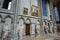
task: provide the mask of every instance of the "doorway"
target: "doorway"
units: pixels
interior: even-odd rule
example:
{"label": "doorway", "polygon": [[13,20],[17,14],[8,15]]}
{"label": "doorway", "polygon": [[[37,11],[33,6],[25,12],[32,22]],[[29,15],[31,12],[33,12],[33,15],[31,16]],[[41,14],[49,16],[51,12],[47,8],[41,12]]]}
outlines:
{"label": "doorway", "polygon": [[30,35],[30,24],[26,24],[26,32],[25,30],[26,34],[26,35]]}

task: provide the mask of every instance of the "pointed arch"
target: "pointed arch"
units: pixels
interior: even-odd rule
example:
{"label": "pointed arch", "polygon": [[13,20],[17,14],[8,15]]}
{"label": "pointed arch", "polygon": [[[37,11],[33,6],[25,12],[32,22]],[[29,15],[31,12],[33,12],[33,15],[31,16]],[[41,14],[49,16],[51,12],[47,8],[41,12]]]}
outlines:
{"label": "pointed arch", "polygon": [[21,22],[25,23],[25,19],[21,16],[19,19],[19,21],[23,21]]}
{"label": "pointed arch", "polygon": [[5,16],[4,21],[7,19],[11,19],[11,23],[13,23],[13,19],[10,15],[6,15],[8,16]]}
{"label": "pointed arch", "polygon": [[21,18],[24,22],[25,21],[23,17],[22,16],[18,19],[20,20]]}
{"label": "pointed arch", "polygon": [[29,17],[26,19],[26,23],[31,24],[31,21]]}

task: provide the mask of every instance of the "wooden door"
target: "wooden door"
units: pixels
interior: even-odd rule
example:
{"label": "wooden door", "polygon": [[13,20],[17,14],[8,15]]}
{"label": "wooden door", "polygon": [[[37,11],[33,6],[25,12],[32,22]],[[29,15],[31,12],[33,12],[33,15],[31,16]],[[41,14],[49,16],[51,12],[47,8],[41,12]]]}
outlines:
{"label": "wooden door", "polygon": [[26,35],[30,35],[30,24],[26,24]]}

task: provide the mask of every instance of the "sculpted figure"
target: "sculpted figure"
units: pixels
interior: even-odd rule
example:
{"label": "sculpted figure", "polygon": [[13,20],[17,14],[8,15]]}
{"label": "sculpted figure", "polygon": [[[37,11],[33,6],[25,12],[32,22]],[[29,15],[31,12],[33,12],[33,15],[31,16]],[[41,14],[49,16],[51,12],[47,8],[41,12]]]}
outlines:
{"label": "sculpted figure", "polygon": [[48,34],[49,32],[48,33],[49,29],[48,24],[47,22],[44,27],[45,33]]}
{"label": "sculpted figure", "polygon": [[51,27],[50,25],[50,30],[53,35],[53,25],[54,24],[50,23]]}
{"label": "sculpted figure", "polygon": [[8,33],[10,32],[10,28],[11,24],[10,26],[7,24],[5,24],[3,28],[3,33],[2,40],[7,40]]}
{"label": "sculpted figure", "polygon": [[36,32],[37,36],[40,36],[40,25],[37,25],[36,28]]}
{"label": "sculpted figure", "polygon": [[2,29],[2,24],[0,22],[0,35],[1,37]]}
{"label": "sculpted figure", "polygon": [[23,29],[23,24],[19,24],[18,27],[18,39],[21,40],[23,39],[23,33],[24,27]]}

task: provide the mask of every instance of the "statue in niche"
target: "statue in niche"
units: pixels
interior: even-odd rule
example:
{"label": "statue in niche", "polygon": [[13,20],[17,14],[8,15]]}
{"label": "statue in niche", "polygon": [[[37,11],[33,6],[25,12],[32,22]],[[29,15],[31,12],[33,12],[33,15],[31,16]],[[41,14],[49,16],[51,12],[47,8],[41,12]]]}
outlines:
{"label": "statue in niche", "polygon": [[2,40],[7,40],[8,32],[9,34],[9,29],[8,24],[5,24],[3,30],[3,35]]}
{"label": "statue in niche", "polygon": [[2,33],[2,40],[7,40],[9,38],[6,38],[10,35],[7,34],[11,33],[11,27],[13,20],[12,22],[12,17],[10,15],[6,15],[8,16],[5,16],[4,20],[1,22],[5,23],[3,24]]}
{"label": "statue in niche", "polygon": [[53,28],[52,30],[53,26],[53,25],[50,21],[50,31],[53,35]]}
{"label": "statue in niche", "polygon": [[45,22],[44,30],[46,34],[50,33],[48,31],[49,29],[48,24],[49,23]]}
{"label": "statue in niche", "polygon": [[23,38],[23,27],[21,26],[18,31],[18,36],[19,40],[22,40]]}
{"label": "statue in niche", "polygon": [[40,36],[40,25],[37,25],[36,28],[36,35],[39,36]]}
{"label": "statue in niche", "polygon": [[11,19],[9,18],[8,17],[5,21],[3,28],[3,31],[2,40],[7,40],[8,35],[11,31]]}
{"label": "statue in niche", "polygon": [[19,27],[18,30],[18,39],[21,40],[23,39],[23,32],[24,28],[23,23],[24,22],[18,24]]}

